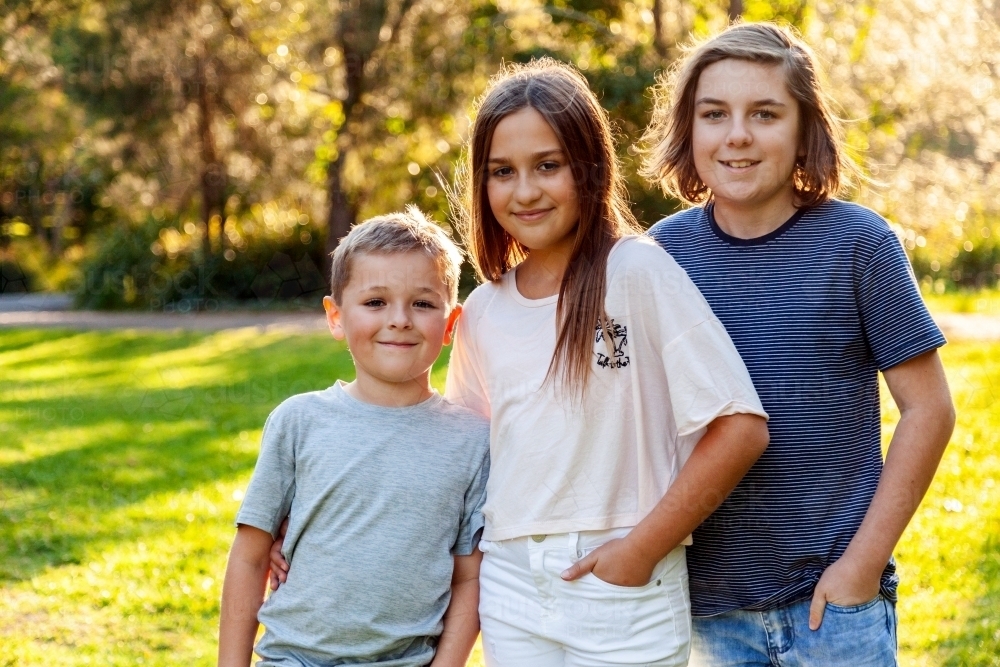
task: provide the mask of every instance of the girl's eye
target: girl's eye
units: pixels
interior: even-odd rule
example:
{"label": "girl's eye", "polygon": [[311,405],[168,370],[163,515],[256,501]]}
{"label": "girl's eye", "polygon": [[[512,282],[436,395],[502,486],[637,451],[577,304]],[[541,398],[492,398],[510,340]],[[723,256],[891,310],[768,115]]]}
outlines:
{"label": "girl's eye", "polygon": [[704,113],[702,117],[709,120],[719,120],[723,118],[724,114],[721,110],[711,110]]}
{"label": "girl's eye", "polygon": [[552,161],[545,161],[538,166],[541,171],[553,171],[558,169],[562,166],[560,163]]}
{"label": "girl's eye", "polygon": [[500,167],[492,171],[491,175],[495,177],[503,177],[511,175],[513,171],[510,167],[504,166],[505,167]]}
{"label": "girl's eye", "polygon": [[770,120],[776,118],[776,115],[772,111],[764,109],[756,111],[756,115],[760,118],[764,120]]}

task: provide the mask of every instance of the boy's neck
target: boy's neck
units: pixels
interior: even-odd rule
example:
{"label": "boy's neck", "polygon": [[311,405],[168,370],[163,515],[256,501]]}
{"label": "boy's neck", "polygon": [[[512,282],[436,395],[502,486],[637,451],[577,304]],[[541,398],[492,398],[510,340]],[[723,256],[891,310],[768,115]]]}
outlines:
{"label": "boy's neck", "polygon": [[778,229],[794,215],[797,210],[793,199],[789,197],[767,202],[758,206],[734,206],[725,202],[716,201],[713,206],[713,215],[716,223],[721,230],[730,236],[741,239],[755,239],[766,235]]}
{"label": "boy's neck", "polygon": [[352,398],[365,403],[382,407],[406,407],[418,404],[430,398],[434,392],[429,383],[430,370],[406,382],[400,383],[387,382],[360,372],[355,380],[344,385],[344,389]]}

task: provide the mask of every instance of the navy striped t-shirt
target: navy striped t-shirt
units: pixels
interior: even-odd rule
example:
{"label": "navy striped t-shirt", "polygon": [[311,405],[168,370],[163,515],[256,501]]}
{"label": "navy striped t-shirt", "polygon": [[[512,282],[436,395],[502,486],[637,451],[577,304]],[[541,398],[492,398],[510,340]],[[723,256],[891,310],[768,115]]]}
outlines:
{"label": "navy striped t-shirt", "polygon": [[[686,270],[728,332],[745,363],[769,418],[770,446],[717,511],[696,530],[688,559],[693,614],[704,617],[736,609],[767,610],[810,597],[822,572],[841,556],[859,527],[873,497],[882,470],[878,373],[946,343],[921,300],[909,263],[894,233],[879,215],[859,205],[835,200],[798,212],[781,227],[762,237],[746,240],[729,236],[716,225],[710,207],[686,209],[659,222],[648,233]],[[881,578],[882,593],[894,601],[898,578],[891,560]]]}

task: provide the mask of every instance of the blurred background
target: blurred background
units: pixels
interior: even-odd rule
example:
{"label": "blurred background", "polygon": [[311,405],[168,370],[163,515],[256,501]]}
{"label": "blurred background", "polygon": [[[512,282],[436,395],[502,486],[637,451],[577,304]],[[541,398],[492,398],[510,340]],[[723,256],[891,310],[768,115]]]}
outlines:
{"label": "blurred background", "polygon": [[999,168],[1000,9],[991,0],[863,0],[856,2],[725,0],[344,0],[3,0],[0,11],[0,251],[2,292],[55,291],[73,294],[79,307],[200,310],[240,305],[314,304],[323,292],[324,255],[355,221],[415,202],[447,225],[447,200],[441,184],[451,181],[467,133],[471,104],[501,63],[549,55],[580,67],[615,122],[637,216],[648,225],[679,207],[634,176],[638,139],[651,111],[649,87],[690,39],[718,29],[734,18],[778,20],[798,28],[824,61],[855,157],[878,184],[849,195],[888,217],[896,226],[927,294],[993,287],[1000,273]]}
{"label": "blurred background", "polygon": [[[950,339],[941,352],[958,411],[958,425],[930,491],[895,552],[900,574],[900,664],[1000,667],[1000,295],[1000,167],[1000,4],[995,0],[776,0],[551,0],[0,0],[0,666],[213,666],[221,584],[235,516],[255,463],[263,420],[282,399],[354,377],[350,352],[326,333],[318,304],[324,292],[325,254],[355,221],[415,202],[448,227],[446,187],[455,178],[474,100],[502,63],[549,55],[580,67],[614,120],[637,217],[648,225],[679,207],[636,178],[637,142],[650,115],[649,88],[691,38],[711,34],[735,18],[776,20],[796,27],[819,54],[848,129],[850,151],[874,184],[848,195],[887,216],[906,247],[932,312]],[[883,442],[888,443],[900,413],[882,386]],[[433,385],[443,388],[448,349],[434,370]],[[482,667],[478,650],[468,665]]]}

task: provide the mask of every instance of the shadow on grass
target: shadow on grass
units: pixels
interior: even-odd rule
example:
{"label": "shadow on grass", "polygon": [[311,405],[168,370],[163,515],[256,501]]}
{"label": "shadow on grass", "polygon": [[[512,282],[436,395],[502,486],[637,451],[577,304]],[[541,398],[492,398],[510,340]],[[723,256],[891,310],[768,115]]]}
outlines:
{"label": "shadow on grass", "polygon": [[[122,510],[156,496],[169,495],[246,474],[254,465],[258,446],[240,431],[258,431],[270,410],[293,393],[325,388],[337,378],[354,375],[349,356],[341,346],[317,337],[282,337],[206,358],[202,350],[172,370],[195,377],[208,369],[212,377],[227,380],[182,386],[146,386],[131,368],[141,367],[151,355],[197,347],[216,334],[166,334],[34,332],[0,332],[0,353],[12,352],[3,372],[7,399],[0,408],[0,436],[7,463],[0,465],[0,580],[24,580],[51,566],[80,562],[90,550],[176,529],[185,521],[166,512],[147,519],[129,520]],[[55,380],[18,382],[17,373],[64,361],[73,369]],[[59,355],[33,354],[28,339],[34,335],[36,345],[58,344]],[[96,384],[91,364],[114,361],[113,369]]]}

